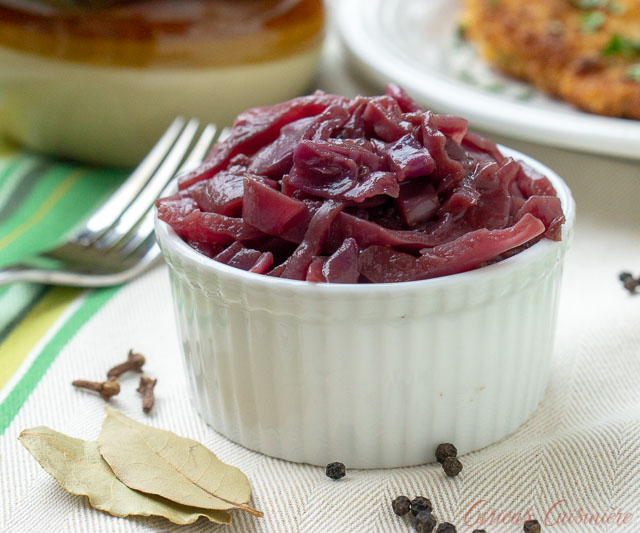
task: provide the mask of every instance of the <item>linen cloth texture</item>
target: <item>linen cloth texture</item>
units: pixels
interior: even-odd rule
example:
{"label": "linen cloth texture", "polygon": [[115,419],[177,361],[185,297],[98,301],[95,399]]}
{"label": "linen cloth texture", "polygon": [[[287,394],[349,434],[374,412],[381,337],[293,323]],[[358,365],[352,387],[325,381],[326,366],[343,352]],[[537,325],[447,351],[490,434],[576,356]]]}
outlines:
{"label": "linen cloth texture", "polygon": [[[541,404],[529,421],[509,437],[491,447],[460,457],[465,469],[457,478],[447,479],[438,464],[390,470],[350,471],[338,483],[326,478],[323,468],[291,463],[255,453],[230,442],[207,426],[189,403],[174,323],[166,267],[160,267],[121,289],[63,349],[0,440],[0,532],[108,531],[113,532],[179,531],[187,532],[224,530],[201,519],[195,525],[179,527],[159,518],[120,519],[90,508],[86,498],[68,495],[38,464],[16,439],[22,429],[43,424],[77,438],[96,439],[104,414],[104,401],[70,386],[73,378],[98,379],[132,347],[148,356],[145,372],[158,379],[156,405],[148,418],[142,414],[136,386],[139,375],[123,376],[121,394],[112,401],[114,407],[135,418],[204,443],[222,460],[240,468],[250,478],[254,506],[266,513],[263,519],[236,512],[228,533],[413,532],[409,519],[394,516],[390,502],[399,494],[429,496],[439,521],[450,521],[463,533],[479,527],[493,533],[522,531],[522,518],[528,513],[543,522],[543,532],[640,532],[640,295],[632,296],[622,289],[617,274],[626,269],[640,275],[640,163],[557,150],[497,137],[499,141],[536,158],[557,171],[567,181],[575,196],[578,215],[574,240],[566,263],[551,381]],[[320,86],[349,95],[367,88],[346,83],[332,54]],[[578,510],[590,516],[619,513],[631,522],[606,525],[576,522]],[[508,523],[477,523],[481,513],[493,512]],[[573,512],[573,522],[545,526],[543,521],[551,508],[550,522]]]}

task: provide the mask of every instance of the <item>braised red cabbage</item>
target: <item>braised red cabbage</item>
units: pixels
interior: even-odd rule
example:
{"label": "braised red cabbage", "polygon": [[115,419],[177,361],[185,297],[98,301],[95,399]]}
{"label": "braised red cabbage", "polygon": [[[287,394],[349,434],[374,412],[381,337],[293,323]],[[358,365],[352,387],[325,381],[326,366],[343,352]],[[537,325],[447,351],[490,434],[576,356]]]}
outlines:
{"label": "braised red cabbage", "polygon": [[168,223],[192,248],[216,261],[251,272],[290,279],[335,283],[380,283],[419,280],[468,271],[515,254],[543,238],[559,240],[564,219],[561,204],[549,180],[525,164],[504,156],[493,142],[469,131],[463,118],[435,114],[422,108],[396,85],[389,85],[384,96],[347,98],[319,92],[273,106],[251,109],[238,116],[227,139],[215,145],[199,168],[179,178],[179,193],[157,200],[158,217]]}

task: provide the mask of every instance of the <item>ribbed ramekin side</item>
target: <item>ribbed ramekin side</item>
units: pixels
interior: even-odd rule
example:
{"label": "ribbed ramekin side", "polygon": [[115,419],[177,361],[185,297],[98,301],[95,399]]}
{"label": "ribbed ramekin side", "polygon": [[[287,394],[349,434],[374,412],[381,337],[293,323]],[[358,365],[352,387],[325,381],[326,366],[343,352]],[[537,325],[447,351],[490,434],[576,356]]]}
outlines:
{"label": "ribbed ramekin side", "polygon": [[208,384],[204,372],[204,367],[202,353],[198,346],[201,333],[195,322],[196,307],[194,300],[194,295],[191,285],[186,283],[176,272],[173,266],[169,270],[170,283],[171,287],[175,319],[182,353],[183,366],[188,382],[191,400],[197,409],[207,418],[205,410],[207,406],[201,401],[203,397],[212,397],[216,389]]}
{"label": "ribbed ramekin side", "polygon": [[348,299],[333,291],[298,291],[290,287],[249,284],[185,262],[179,254],[165,249],[170,268],[179,330],[195,404],[207,422],[230,439],[269,455],[321,465],[336,459],[361,468],[404,466],[432,461],[437,442],[454,441],[462,453],[484,447],[512,432],[523,423],[540,400],[548,378],[563,247],[555,247],[548,254],[522,268],[501,270],[501,276],[488,276],[474,284],[397,286],[394,291],[363,291]]}

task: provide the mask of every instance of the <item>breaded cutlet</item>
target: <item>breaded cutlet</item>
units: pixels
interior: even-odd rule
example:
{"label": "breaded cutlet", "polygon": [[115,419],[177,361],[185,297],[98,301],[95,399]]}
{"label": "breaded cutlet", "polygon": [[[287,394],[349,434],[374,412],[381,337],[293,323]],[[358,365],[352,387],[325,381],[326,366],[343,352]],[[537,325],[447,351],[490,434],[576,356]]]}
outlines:
{"label": "breaded cutlet", "polygon": [[463,19],[464,34],[476,43],[482,57],[504,73],[529,82],[543,90],[590,112],[618,117],[640,119],[640,0],[465,0]]}

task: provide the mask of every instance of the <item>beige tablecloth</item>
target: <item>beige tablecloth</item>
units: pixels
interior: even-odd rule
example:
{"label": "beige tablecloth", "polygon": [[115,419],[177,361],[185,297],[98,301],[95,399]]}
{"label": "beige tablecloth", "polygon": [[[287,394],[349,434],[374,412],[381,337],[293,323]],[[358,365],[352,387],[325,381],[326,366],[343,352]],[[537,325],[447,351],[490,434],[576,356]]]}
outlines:
{"label": "beige tablecloth", "polygon": [[[486,449],[460,457],[465,469],[456,479],[445,479],[438,465],[379,471],[349,471],[346,478],[336,483],[325,477],[323,469],[270,458],[235,445],[208,428],[189,403],[174,327],[166,268],[160,267],[120,290],[62,350],[0,440],[0,530],[8,532],[73,531],[148,531],[180,529],[161,519],[118,519],[90,508],[85,498],[68,495],[46,474],[15,439],[23,428],[43,424],[77,437],[95,439],[104,415],[102,399],[74,391],[69,383],[80,376],[97,378],[132,346],[148,355],[147,372],[158,377],[158,401],[149,422],[203,442],[223,460],[242,468],[252,483],[254,505],[266,513],[263,519],[237,514],[227,532],[410,532],[408,522],[393,515],[389,502],[397,495],[425,495],[432,499],[438,519],[452,522],[465,532],[480,526],[490,532],[517,532],[527,514],[547,524],[543,531],[572,532],[607,531],[640,532],[640,295],[633,297],[622,289],[617,274],[626,268],[640,275],[640,163],[559,150],[506,139],[497,140],[540,159],[564,177],[572,189],[579,209],[575,238],[566,266],[552,378],[543,401],[531,419],[512,436]],[[349,79],[335,51],[328,51],[319,86],[350,95],[367,88]],[[112,404],[131,416],[141,418],[134,376]],[[223,530],[202,520],[182,531]],[[610,525],[595,525],[604,514]]]}

